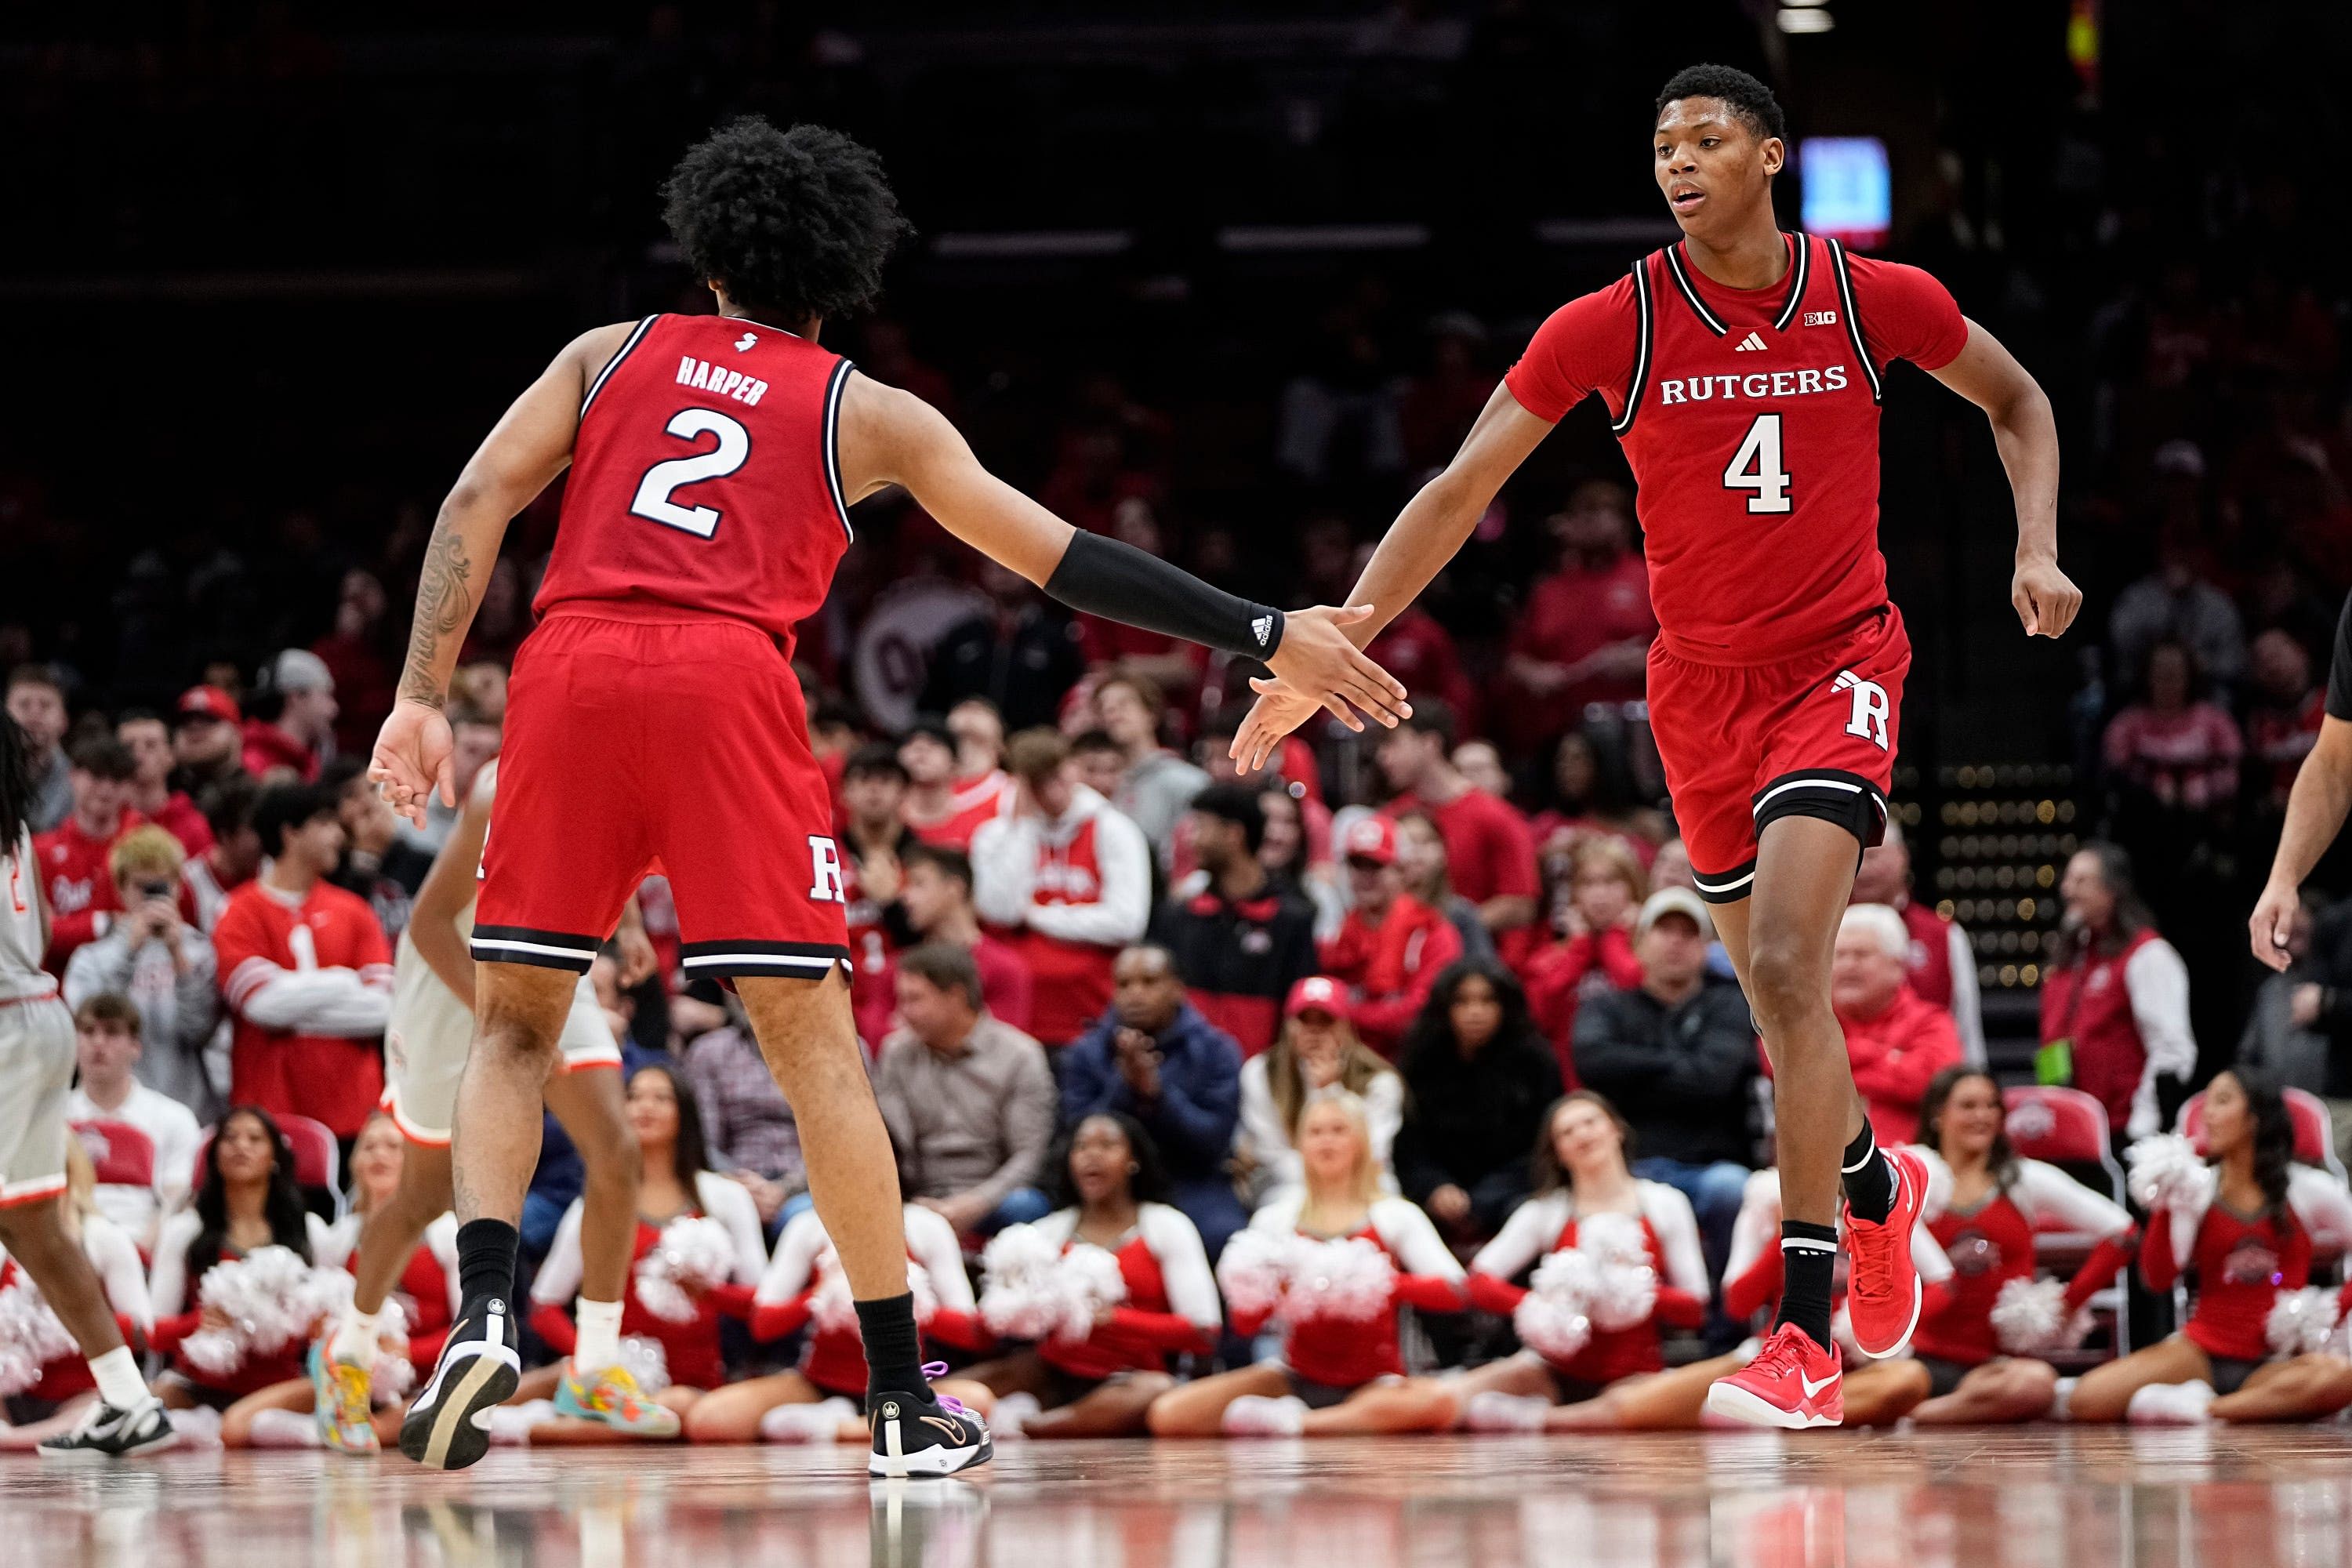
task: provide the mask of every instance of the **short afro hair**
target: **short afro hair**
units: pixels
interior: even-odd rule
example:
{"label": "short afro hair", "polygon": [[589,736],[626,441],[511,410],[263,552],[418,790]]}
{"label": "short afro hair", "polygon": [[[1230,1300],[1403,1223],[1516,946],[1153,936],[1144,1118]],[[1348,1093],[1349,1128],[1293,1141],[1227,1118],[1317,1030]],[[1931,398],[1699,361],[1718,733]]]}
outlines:
{"label": "short afro hair", "polygon": [[1681,69],[1663,87],[1656,101],[1655,113],[1661,116],[1668,103],[1684,98],[1706,97],[1723,100],[1744,124],[1760,137],[1786,139],[1785,115],[1769,88],[1756,77],[1735,68],[1714,64],[1699,64]]}
{"label": "short afro hair", "polygon": [[805,123],[782,132],[762,117],[746,116],[729,122],[687,152],[664,185],[665,220],[697,278],[722,286],[732,302],[779,318],[778,326],[838,316],[866,307],[880,291],[882,268],[901,239],[911,233],[874,152],[838,132]]}

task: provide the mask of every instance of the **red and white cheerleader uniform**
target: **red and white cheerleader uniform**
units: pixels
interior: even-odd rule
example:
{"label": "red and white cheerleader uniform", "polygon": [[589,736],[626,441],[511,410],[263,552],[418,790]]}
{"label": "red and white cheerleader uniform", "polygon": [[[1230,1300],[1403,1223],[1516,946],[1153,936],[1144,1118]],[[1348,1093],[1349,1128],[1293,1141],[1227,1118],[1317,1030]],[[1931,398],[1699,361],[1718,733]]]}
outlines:
{"label": "red and white cheerleader uniform", "polygon": [[[954,1227],[935,1211],[909,1203],[902,1210],[908,1259],[925,1269],[937,1309],[922,1326],[925,1335],[940,1342],[972,1352],[985,1348],[991,1338],[981,1321]],[[763,1342],[785,1338],[810,1321],[822,1280],[817,1262],[831,1243],[815,1212],[808,1209],[788,1223],[780,1236],[775,1254],[757,1289],[751,1315],[751,1333]],[[845,1326],[819,1325],[810,1333],[798,1369],[823,1394],[844,1396],[862,1409],[869,1381],[859,1330],[854,1322]]]}
{"label": "red and white cheerleader uniform", "polygon": [[[194,1367],[180,1351],[184,1342],[202,1326],[201,1274],[190,1276],[187,1256],[203,1226],[194,1210],[185,1210],[167,1220],[159,1237],[149,1280],[149,1295],[155,1321],[148,1340],[152,1349],[171,1359],[173,1371],[202,1404],[223,1410],[245,1395],[281,1383],[305,1380],[307,1342],[299,1340],[275,1353],[248,1357],[241,1365],[217,1378]],[[312,1262],[331,1268],[337,1260],[336,1242],[331,1226],[317,1215],[306,1215],[306,1239]],[[224,1242],[217,1262],[240,1260],[245,1255]]]}
{"label": "red and white cheerleader uniform", "polygon": [[[1426,1311],[1456,1312],[1465,1308],[1465,1272],[1423,1210],[1407,1199],[1385,1195],[1372,1202],[1366,1222],[1351,1236],[1373,1243],[1388,1254],[1396,1268],[1389,1309],[1372,1319],[1314,1318],[1287,1323],[1283,1362],[1294,1394],[1311,1409],[1331,1407],[1370,1384],[1403,1375],[1396,1309],[1407,1304]],[[1299,1234],[1318,1241],[1337,1239],[1304,1230],[1299,1224],[1304,1199],[1295,1194],[1270,1201],[1253,1216],[1251,1229],[1278,1235]],[[1272,1311],[1235,1312],[1232,1327],[1246,1338],[1264,1330]]]}
{"label": "red and white cheerleader uniform", "polygon": [[[1595,1326],[1585,1346],[1567,1361],[1545,1357],[1567,1402],[1587,1399],[1622,1377],[1664,1370],[1661,1327],[1694,1329],[1703,1323],[1710,1289],[1694,1210],[1682,1193],[1659,1182],[1635,1181],[1641,1229],[1659,1283],[1651,1318],[1624,1329],[1608,1330]],[[1544,1258],[1578,1244],[1579,1223],[1573,1193],[1563,1189],[1536,1196],[1519,1206],[1469,1265],[1468,1293],[1473,1306],[1508,1319],[1529,1292],[1513,1281]]]}
{"label": "red and white cheerleader uniform", "polygon": [[2064,1311],[2068,1321],[2130,1262],[2137,1229],[2127,1211],[2047,1163],[2021,1158],[2011,1179],[1966,1212],[1951,1207],[1953,1173],[1937,1151],[1922,1146],[1912,1147],[1929,1172],[1928,1192],[1919,1218],[1948,1258],[1953,1277],[1936,1310],[1923,1313],[1913,1339],[1913,1352],[1930,1371],[1933,1396],[1949,1394],[1970,1370],[2008,1354],[2000,1345],[1990,1316],[2003,1287],[2011,1279],[2034,1278],[2036,1232],[2061,1231],[2090,1237],[2095,1246],[2067,1285]]}
{"label": "red and white cheerleader uniform", "polygon": [[2340,1180],[2315,1167],[2297,1164],[2290,1168],[2286,1216],[2240,1214],[2218,1199],[2219,1172],[2208,1166],[2191,1198],[2151,1215],[2141,1254],[2141,1273],[2152,1289],[2168,1291],[2187,1271],[2197,1275],[2197,1298],[2181,1332],[2208,1354],[2212,1365],[2212,1385],[2219,1395],[2235,1393],[2257,1367],[2276,1356],[2267,1339],[2266,1321],[2280,1292],[2306,1286],[2315,1253],[2336,1253],[2352,1245],[2352,1194]]}
{"label": "red and white cheerleader uniform", "polygon": [[[1051,1408],[1066,1404],[1122,1373],[1139,1371],[1164,1372],[1171,1356],[1209,1352],[1223,1322],[1220,1299],[1199,1233],[1190,1219],[1170,1205],[1140,1204],[1136,1228],[1114,1248],[1127,1294],[1106,1321],[1083,1338],[1055,1337],[1039,1343],[1036,1353],[1055,1375],[1054,1399],[1042,1402]],[[1074,1242],[1080,1212],[1075,1207],[1057,1211],[1036,1224],[1039,1231],[1067,1251]]]}
{"label": "red and white cheerleader uniform", "polygon": [[[698,1300],[696,1317],[679,1323],[648,1311],[638,1298],[635,1268],[660,1242],[662,1227],[642,1220],[637,1225],[621,1325],[623,1337],[644,1337],[661,1344],[670,1384],[706,1391],[725,1382],[719,1321],[722,1315],[747,1320],[752,1311],[753,1293],[768,1261],[756,1205],[741,1184],[706,1171],[697,1177],[695,1215],[720,1221],[735,1239],[737,1256],[732,1278],[704,1291]],[[558,1355],[570,1356],[576,1345],[576,1327],[566,1310],[579,1291],[583,1269],[581,1239],[583,1202],[575,1199],[563,1217],[548,1257],[533,1283],[531,1326]]]}
{"label": "red and white cheerleader uniform", "polygon": [[[152,1329],[152,1313],[147,1278],[136,1247],[127,1232],[100,1215],[86,1214],[81,1218],[81,1250],[99,1278],[125,1343],[135,1345]],[[17,1397],[53,1406],[96,1387],[88,1361],[78,1350],[43,1363],[38,1380]],[[15,1261],[0,1252],[0,1290],[15,1283],[20,1270]]]}

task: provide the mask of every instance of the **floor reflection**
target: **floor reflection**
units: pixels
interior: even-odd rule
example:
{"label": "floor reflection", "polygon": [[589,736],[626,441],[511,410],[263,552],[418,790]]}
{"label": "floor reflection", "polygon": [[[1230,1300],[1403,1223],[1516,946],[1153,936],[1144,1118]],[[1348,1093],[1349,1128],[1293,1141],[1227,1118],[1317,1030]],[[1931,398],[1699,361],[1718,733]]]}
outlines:
{"label": "floor reflection", "polygon": [[316,1455],[183,1455],[142,1467],[68,1469],[28,1461],[0,1463],[0,1563],[83,1568],[257,1568],[322,1563],[337,1568],[630,1568],[639,1564],[703,1568],[1507,1568],[1570,1563],[1604,1568],[2245,1568],[2352,1563],[2352,1436],[2331,1428],[2273,1434],[1996,1432],[1869,1437],[1737,1435],[1595,1441],[1475,1439],[1334,1444],[1041,1446],[1013,1451],[976,1480],[867,1484],[848,1455],[784,1449],[502,1453],[462,1476],[432,1476],[394,1460],[352,1464]]}

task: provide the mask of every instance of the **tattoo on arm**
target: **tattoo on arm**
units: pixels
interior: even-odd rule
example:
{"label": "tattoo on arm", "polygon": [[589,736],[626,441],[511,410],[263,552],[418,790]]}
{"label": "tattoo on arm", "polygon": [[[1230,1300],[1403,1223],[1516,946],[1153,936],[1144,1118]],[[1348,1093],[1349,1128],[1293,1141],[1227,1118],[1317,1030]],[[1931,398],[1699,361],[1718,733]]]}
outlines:
{"label": "tattoo on arm", "polygon": [[469,574],[472,563],[460,533],[445,520],[437,522],[421,569],[417,598],[405,665],[398,689],[398,697],[441,709],[446,700],[436,670],[444,641],[457,635],[471,617]]}

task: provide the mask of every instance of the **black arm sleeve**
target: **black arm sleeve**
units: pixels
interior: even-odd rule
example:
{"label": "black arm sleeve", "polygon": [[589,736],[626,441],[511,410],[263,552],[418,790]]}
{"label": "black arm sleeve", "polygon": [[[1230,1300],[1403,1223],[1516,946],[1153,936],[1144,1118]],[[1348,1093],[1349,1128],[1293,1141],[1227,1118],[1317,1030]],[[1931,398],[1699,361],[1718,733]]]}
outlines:
{"label": "black arm sleeve", "polygon": [[2326,712],[2337,720],[2352,721],[2352,597],[2347,597],[2336,636],[2326,701]]}
{"label": "black arm sleeve", "polygon": [[1163,560],[1117,540],[1078,530],[1045,585],[1045,592],[1073,608],[1243,657],[1266,659],[1279,647],[1286,625],[1281,610],[1248,602],[1211,585]]}

